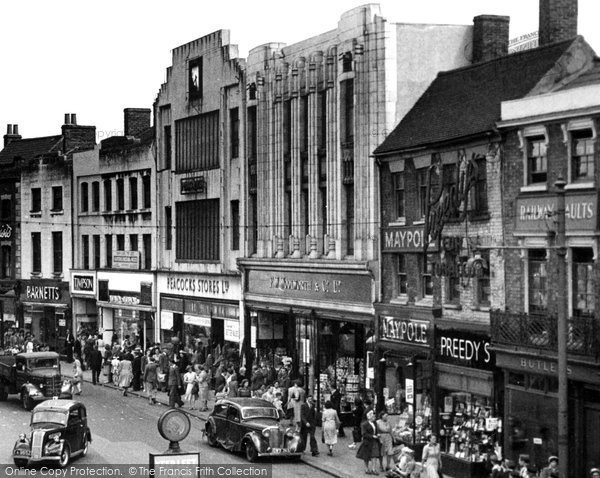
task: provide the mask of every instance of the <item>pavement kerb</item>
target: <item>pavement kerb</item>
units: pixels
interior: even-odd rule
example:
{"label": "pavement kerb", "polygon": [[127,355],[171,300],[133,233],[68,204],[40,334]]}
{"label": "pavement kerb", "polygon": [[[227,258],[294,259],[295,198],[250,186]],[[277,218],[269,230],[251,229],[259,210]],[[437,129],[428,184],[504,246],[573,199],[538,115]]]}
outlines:
{"label": "pavement kerb", "polygon": [[[303,455],[302,461],[307,465],[322,472],[338,478],[347,478],[351,476],[331,466],[308,459],[308,461]],[[193,413],[190,409],[181,408],[180,410],[191,416],[192,416],[202,421],[206,421],[208,414]],[[100,386],[114,390],[121,391],[117,386],[109,383],[99,381],[96,386]],[[147,400],[149,399],[145,394],[137,391],[128,391],[126,394]],[[156,402],[167,407],[169,406],[168,402],[158,398],[157,397]],[[92,384],[92,381],[84,377],[83,382]],[[72,375],[63,374],[64,377],[72,378]]]}

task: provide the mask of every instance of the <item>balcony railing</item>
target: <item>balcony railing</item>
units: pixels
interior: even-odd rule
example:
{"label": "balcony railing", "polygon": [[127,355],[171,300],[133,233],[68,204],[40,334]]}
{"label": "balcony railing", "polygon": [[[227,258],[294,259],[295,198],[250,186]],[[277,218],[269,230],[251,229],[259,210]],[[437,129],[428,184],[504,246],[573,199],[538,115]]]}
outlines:
{"label": "balcony railing", "polygon": [[[552,351],[557,352],[557,317],[550,315],[539,315],[499,311],[491,311],[491,336],[493,344],[515,346]],[[569,354],[593,357],[597,360],[600,355],[600,321],[592,317],[570,317],[568,321],[567,349]]]}

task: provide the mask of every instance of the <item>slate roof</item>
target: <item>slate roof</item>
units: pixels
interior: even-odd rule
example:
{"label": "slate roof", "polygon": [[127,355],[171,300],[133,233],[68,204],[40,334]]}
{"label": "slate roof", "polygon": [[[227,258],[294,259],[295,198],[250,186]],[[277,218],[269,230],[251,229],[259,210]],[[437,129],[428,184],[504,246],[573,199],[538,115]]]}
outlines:
{"label": "slate roof", "polygon": [[445,72],[440,73],[413,107],[384,141],[375,151],[376,156],[472,136],[492,130],[495,124],[501,118],[501,102],[524,97],[554,65],[576,39],[570,40],[512,54],[492,60]]}
{"label": "slate roof", "polygon": [[581,75],[558,90],[566,90],[579,87],[587,86],[600,83],[600,59],[594,59],[594,65],[592,68]]}
{"label": "slate roof", "polygon": [[24,161],[28,161],[41,155],[57,152],[61,149],[63,135],[58,135],[52,136],[24,139],[12,140],[0,153],[0,165],[5,164],[13,164],[17,158]]}

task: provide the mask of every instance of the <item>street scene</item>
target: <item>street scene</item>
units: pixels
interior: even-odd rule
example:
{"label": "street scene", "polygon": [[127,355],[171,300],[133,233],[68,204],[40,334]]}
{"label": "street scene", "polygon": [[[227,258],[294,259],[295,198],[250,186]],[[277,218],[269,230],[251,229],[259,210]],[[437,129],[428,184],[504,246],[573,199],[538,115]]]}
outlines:
{"label": "street scene", "polygon": [[[0,123],[6,124],[0,157],[0,476],[216,476],[442,478],[600,478],[600,267],[598,263],[600,158],[600,35],[593,21],[600,13],[594,0],[542,0],[493,2],[428,0],[410,7],[402,2],[276,5],[260,0],[256,7],[234,0],[200,5],[177,0],[171,5],[108,4],[94,11],[68,0],[56,0],[67,28],[50,30],[46,21],[58,12],[40,0],[27,39],[22,28],[32,13],[16,3],[0,7],[0,15],[14,20],[0,32],[0,57],[8,73],[0,76]],[[32,100],[36,71],[48,73],[43,102]]]}

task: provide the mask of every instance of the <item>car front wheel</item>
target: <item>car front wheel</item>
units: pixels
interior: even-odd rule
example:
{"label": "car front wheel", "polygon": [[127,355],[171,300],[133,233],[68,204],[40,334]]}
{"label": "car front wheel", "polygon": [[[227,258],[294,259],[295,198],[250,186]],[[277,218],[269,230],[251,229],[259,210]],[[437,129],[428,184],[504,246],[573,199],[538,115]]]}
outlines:
{"label": "car front wheel", "polygon": [[87,435],[84,439],[84,442],[82,447],[81,456],[84,457],[87,455],[89,448],[89,441],[87,437]]}
{"label": "car front wheel", "polygon": [[68,464],[70,460],[70,452],[67,446],[65,446],[62,451],[60,457],[59,463],[60,468],[65,468]]}
{"label": "car front wheel", "polygon": [[246,444],[245,448],[245,452],[246,458],[249,462],[254,462],[256,461],[258,457],[258,453],[254,444],[252,441],[248,441]]}
{"label": "car front wheel", "polygon": [[25,459],[19,459],[15,458],[13,459],[15,466],[20,467],[25,467],[27,464],[27,460]]}
{"label": "car front wheel", "polygon": [[216,434],[214,432],[212,428],[212,426],[208,426],[206,431],[207,441],[210,447],[215,447],[219,444],[216,438]]}

